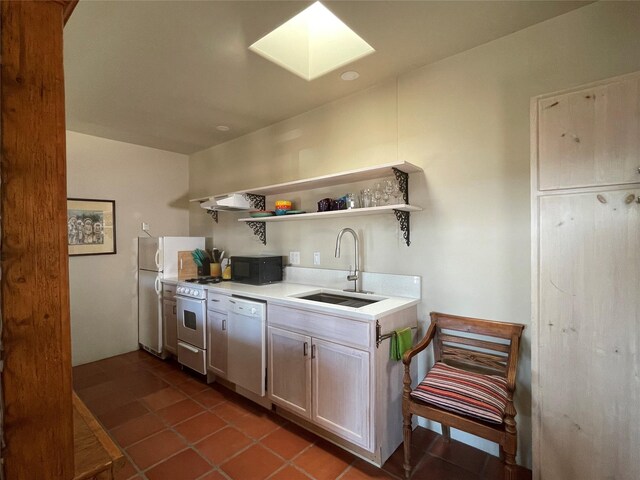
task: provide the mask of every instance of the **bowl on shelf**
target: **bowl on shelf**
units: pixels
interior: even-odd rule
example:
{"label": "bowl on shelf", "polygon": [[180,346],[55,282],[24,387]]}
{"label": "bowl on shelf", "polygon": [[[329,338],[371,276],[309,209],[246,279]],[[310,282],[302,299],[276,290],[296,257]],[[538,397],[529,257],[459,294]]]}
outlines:
{"label": "bowl on shelf", "polygon": [[292,202],[287,200],[277,200],[275,203],[275,209],[291,209],[292,207]]}

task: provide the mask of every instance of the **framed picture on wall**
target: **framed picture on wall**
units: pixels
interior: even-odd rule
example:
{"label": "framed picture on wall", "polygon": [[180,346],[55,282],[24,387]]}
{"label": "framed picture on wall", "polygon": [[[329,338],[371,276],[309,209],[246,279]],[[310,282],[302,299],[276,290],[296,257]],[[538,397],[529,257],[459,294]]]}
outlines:
{"label": "framed picture on wall", "polygon": [[70,256],[112,254],[116,254],[115,209],[115,200],[82,199],[68,198],[67,203],[68,250]]}

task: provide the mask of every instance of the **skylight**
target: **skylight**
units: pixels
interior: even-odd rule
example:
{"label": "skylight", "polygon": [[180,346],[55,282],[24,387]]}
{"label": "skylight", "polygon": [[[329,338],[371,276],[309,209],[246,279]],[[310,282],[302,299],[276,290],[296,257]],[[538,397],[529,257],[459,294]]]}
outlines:
{"label": "skylight", "polygon": [[316,2],[303,11],[257,41],[248,48],[253,51],[282,67],[309,81],[314,79],[376,51],[322,4]]}

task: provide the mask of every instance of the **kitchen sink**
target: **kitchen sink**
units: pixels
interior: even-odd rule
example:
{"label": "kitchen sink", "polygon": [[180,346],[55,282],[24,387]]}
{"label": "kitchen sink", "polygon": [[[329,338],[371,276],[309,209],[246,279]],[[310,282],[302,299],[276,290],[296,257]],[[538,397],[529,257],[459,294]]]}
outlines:
{"label": "kitchen sink", "polygon": [[335,294],[327,293],[318,293],[310,295],[304,296],[298,298],[317,302],[359,308],[379,301],[381,300],[366,299]]}

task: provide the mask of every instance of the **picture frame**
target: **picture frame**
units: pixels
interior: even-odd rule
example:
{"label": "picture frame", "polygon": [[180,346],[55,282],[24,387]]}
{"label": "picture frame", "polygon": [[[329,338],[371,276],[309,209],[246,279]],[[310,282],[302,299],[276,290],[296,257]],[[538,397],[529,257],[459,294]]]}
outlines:
{"label": "picture frame", "polygon": [[68,256],[99,255],[116,254],[116,231],[115,200],[67,198],[67,207],[68,247]]}

